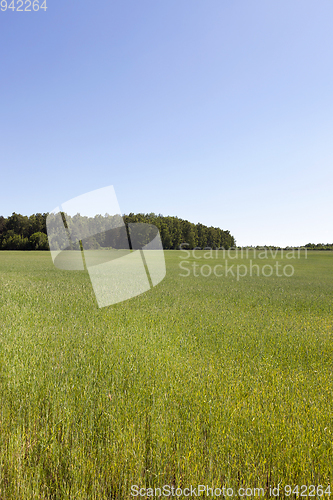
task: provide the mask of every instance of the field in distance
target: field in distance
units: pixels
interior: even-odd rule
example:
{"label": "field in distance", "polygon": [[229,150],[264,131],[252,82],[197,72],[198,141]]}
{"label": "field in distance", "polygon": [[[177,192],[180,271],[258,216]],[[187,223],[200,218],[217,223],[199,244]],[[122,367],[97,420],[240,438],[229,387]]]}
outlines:
{"label": "field in distance", "polygon": [[[262,487],[310,484],[328,486],[333,475],[333,252],[309,252],[293,259],[269,256],[261,260],[256,256],[229,258],[221,252],[208,259],[204,252],[165,251],[167,274],[160,284],[145,294],[111,307],[98,309],[87,271],[64,271],[54,267],[49,252],[2,251],[0,260],[0,499],[25,499],[126,500],[132,498],[131,486],[158,488],[167,485],[182,488],[207,484],[214,488]],[[261,271],[264,265],[273,267],[280,261],[279,275],[264,276]],[[285,265],[293,266],[293,275],[282,274]],[[249,275],[250,260],[260,268]],[[225,274],[227,260],[235,273]],[[237,265],[247,267],[240,268],[242,276],[237,276]]]}

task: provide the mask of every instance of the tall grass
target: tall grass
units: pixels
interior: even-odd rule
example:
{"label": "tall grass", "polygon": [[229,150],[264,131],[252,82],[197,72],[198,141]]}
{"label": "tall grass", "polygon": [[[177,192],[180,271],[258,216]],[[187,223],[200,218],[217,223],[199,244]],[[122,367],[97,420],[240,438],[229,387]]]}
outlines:
{"label": "tall grass", "polygon": [[333,277],[333,253],[309,252],[308,259],[294,260],[295,272],[292,277],[226,277],[180,276],[180,252],[170,250],[166,253],[167,275],[164,281],[148,293],[112,307],[98,309],[88,275],[85,271],[61,271],[53,267],[49,252],[0,252],[0,499],[130,499],[130,485],[155,488],[167,484],[182,487],[201,484],[217,487],[259,486],[266,489],[276,484],[330,484],[333,470],[333,333],[332,329]]}

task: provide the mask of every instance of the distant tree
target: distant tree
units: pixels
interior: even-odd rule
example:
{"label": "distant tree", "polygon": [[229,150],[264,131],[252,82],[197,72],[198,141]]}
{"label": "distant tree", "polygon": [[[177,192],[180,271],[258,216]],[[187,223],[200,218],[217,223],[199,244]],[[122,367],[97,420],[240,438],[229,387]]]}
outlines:
{"label": "distant tree", "polygon": [[196,247],[198,242],[198,237],[197,230],[196,226],[188,221],[182,221],[182,235],[183,243],[188,243],[188,249],[192,249]]}
{"label": "distant tree", "polygon": [[100,247],[100,245],[96,238],[92,236],[83,241],[83,247],[85,250],[90,249],[99,249]]}
{"label": "distant tree", "polygon": [[0,216],[0,236],[5,230],[7,220],[2,216]]}
{"label": "distant tree", "polygon": [[23,237],[28,237],[29,235],[29,218],[20,214],[16,214],[15,211],[7,220],[6,226],[6,230],[13,230],[16,235],[19,235]]}
{"label": "distant tree", "polygon": [[201,248],[205,248],[207,245],[207,227],[206,227],[202,224],[198,223],[200,224],[197,224],[198,242],[198,246]]}
{"label": "distant tree", "polygon": [[37,233],[32,234],[29,239],[29,242],[32,250],[48,250],[49,248],[48,240],[47,235],[41,232],[37,232]]}
{"label": "distant tree", "polygon": [[163,247],[166,249],[171,249],[172,247],[172,237],[167,223],[162,223],[161,228],[161,238],[163,243]]}
{"label": "distant tree", "polygon": [[172,228],[173,238],[173,244],[172,248],[177,250],[182,242],[182,231],[180,222],[178,218],[172,218],[173,220]]}
{"label": "distant tree", "polygon": [[29,233],[29,237],[37,232],[46,233],[46,218],[48,214],[44,214],[39,213],[35,214],[34,214],[29,217],[29,230],[28,228]]}
{"label": "distant tree", "polygon": [[13,230],[9,230],[2,239],[1,242],[1,249],[6,250],[28,250],[29,248],[29,242],[28,238],[26,238],[20,235],[16,234]]}

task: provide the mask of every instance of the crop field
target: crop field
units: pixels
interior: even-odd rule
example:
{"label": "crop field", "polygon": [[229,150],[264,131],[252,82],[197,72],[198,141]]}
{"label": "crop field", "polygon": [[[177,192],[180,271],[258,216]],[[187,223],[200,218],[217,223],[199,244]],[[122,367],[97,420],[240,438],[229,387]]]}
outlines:
{"label": "crop field", "polygon": [[[276,264],[272,256],[262,261],[256,256],[251,256],[260,269],[251,276],[219,275],[199,266],[226,266],[221,252],[212,259],[204,259],[205,252],[165,251],[167,272],[164,280],[151,291],[125,302],[99,310],[87,271],[63,271],[54,267],[49,252],[2,251],[0,259],[0,500],[51,499],[99,500],[145,498],[131,494],[133,484],[140,488],[184,487],[207,485],[213,488],[232,487],[235,498],[240,487],[263,488],[268,498],[270,487],[290,485],[330,485],[333,473],[333,252],[310,252],[292,260],[280,259],[281,264],[294,266],[293,276],[262,276],[261,266]],[[227,263],[248,266],[248,260],[239,257]]]}

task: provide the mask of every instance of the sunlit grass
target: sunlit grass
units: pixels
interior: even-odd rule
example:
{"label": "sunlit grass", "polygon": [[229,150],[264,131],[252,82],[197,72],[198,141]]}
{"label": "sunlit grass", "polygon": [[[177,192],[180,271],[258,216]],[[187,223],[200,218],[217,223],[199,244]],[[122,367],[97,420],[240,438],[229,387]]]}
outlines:
{"label": "sunlit grass", "polygon": [[[158,487],[168,484],[183,487],[191,485],[268,487],[279,484],[329,484],[333,467],[333,355],[333,254],[329,252],[309,252],[308,259],[289,261],[296,268],[293,277],[226,277],[180,276],[181,252],[167,251],[167,275],[163,282],[149,292],[115,306],[98,309],[87,271],[62,271],[54,267],[48,252],[0,252],[1,315],[0,320],[0,499],[129,499],[131,485]],[[217,261],[187,259],[212,265],[223,262],[221,255]]]}

